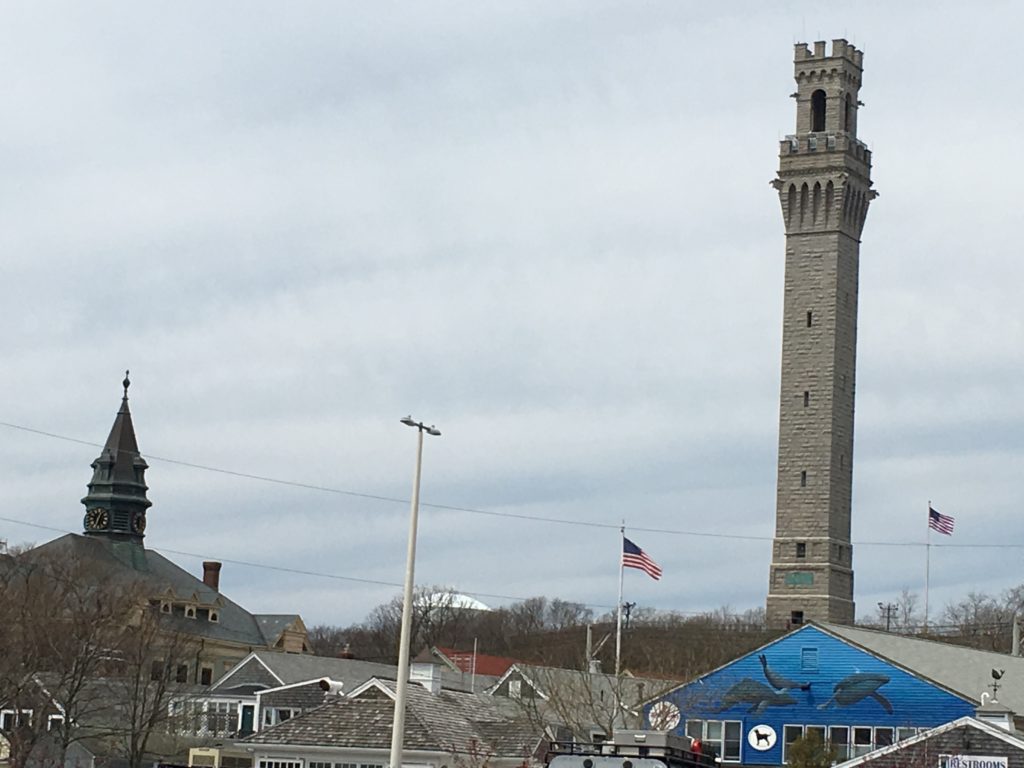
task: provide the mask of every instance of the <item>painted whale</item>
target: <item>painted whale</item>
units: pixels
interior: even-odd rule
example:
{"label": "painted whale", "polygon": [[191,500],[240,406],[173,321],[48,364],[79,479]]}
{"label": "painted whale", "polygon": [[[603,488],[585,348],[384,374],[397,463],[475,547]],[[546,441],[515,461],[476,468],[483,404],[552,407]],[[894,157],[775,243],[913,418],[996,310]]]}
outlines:
{"label": "painted whale", "polygon": [[769,707],[778,706],[789,706],[795,704],[796,700],[788,694],[776,692],[767,685],[749,678],[744,678],[729,688],[722,697],[722,705],[718,712],[724,711],[740,704],[751,704],[749,711],[752,714],[759,714]]}
{"label": "painted whale", "polygon": [[834,702],[839,706],[844,707],[856,704],[866,698],[871,698],[878,702],[889,715],[893,713],[892,704],[877,690],[890,681],[889,677],[881,674],[863,673],[855,673],[841,680],[834,686],[832,697],[817,708],[824,709]]}
{"label": "painted whale", "polygon": [[762,665],[765,677],[770,685],[778,691],[795,689],[804,690],[810,690],[810,683],[798,682],[788,678],[771,669],[768,665],[766,657],[763,653],[758,657]]}

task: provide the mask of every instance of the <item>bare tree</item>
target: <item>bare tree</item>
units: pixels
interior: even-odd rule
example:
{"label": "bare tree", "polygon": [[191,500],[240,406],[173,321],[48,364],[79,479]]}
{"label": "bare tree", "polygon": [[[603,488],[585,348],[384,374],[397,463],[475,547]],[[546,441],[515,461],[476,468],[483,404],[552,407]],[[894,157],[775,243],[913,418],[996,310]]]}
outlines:
{"label": "bare tree", "polygon": [[185,701],[186,685],[177,682],[176,668],[194,659],[199,648],[196,638],[170,627],[170,619],[162,615],[155,607],[147,604],[137,608],[135,619],[125,632],[119,650],[119,673],[107,679],[106,684],[121,724],[111,731],[111,741],[116,751],[125,758],[130,768],[141,768],[147,760],[147,755],[155,745],[163,755],[176,750],[171,709],[172,700]]}
{"label": "bare tree", "polygon": [[5,653],[0,661],[0,698],[6,707],[25,712],[9,736],[12,768],[19,768],[43,747],[61,764],[69,746],[82,736],[77,724],[86,723],[105,705],[98,699],[92,681],[106,672],[139,597],[132,586],[108,584],[90,563],[35,553],[30,557],[18,557],[0,574],[0,630]]}

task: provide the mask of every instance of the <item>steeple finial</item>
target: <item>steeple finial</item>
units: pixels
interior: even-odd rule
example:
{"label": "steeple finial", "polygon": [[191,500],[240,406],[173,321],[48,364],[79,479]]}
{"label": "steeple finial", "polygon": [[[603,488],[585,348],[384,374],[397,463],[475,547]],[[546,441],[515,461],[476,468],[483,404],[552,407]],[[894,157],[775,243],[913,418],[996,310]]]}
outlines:
{"label": "steeple finial", "polygon": [[123,399],[127,399],[128,394],[128,390],[131,383],[129,377],[129,370],[126,370],[124,379],[122,383],[124,391]]}

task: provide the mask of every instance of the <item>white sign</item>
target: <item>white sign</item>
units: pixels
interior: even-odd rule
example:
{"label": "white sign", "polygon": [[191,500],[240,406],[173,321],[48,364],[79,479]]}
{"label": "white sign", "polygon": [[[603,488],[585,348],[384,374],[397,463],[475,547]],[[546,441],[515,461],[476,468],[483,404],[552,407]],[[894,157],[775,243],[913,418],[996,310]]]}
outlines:
{"label": "white sign", "polygon": [[[759,751],[765,751],[769,750],[775,745],[777,738],[776,731],[770,725],[761,724],[753,727],[748,733],[747,740],[750,747]],[[959,766],[955,768],[968,768]],[[969,768],[981,768],[973,766]],[[1005,766],[1002,768],[1009,768]]]}
{"label": "white sign", "polygon": [[661,701],[654,705],[649,712],[649,719],[651,727],[656,730],[674,730],[679,724],[681,717],[680,709],[674,703],[666,701]]}
{"label": "white sign", "polygon": [[960,755],[939,755],[939,768],[1008,768],[1008,757],[1002,756]]}

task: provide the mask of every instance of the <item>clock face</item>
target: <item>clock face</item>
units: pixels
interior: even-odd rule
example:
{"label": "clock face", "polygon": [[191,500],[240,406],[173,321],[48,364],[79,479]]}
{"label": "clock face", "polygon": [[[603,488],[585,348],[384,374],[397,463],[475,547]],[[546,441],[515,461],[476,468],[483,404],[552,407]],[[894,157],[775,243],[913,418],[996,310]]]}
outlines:
{"label": "clock face", "polygon": [[144,514],[136,514],[132,520],[132,528],[133,532],[140,534],[144,532],[146,524],[146,519]]}
{"label": "clock face", "polygon": [[102,508],[94,508],[87,511],[85,518],[85,527],[89,530],[101,530],[107,528],[109,521],[109,515],[108,511]]}

